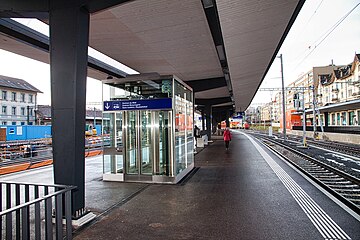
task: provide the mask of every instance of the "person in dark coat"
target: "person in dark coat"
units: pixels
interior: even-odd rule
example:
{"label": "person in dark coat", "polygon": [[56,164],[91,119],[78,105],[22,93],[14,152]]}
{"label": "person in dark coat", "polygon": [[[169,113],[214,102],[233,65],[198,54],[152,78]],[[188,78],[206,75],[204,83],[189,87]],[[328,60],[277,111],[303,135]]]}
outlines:
{"label": "person in dark coat", "polygon": [[231,134],[229,128],[227,127],[224,132],[223,136],[225,143],[226,150],[228,150],[230,141],[231,141]]}

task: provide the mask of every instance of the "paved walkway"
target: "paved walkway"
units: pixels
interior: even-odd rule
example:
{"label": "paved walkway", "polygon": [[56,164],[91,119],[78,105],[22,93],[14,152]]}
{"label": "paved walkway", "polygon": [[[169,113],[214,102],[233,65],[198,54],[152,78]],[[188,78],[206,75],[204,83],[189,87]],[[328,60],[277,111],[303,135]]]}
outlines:
{"label": "paved walkway", "polygon": [[[233,139],[230,144],[230,149],[226,152],[224,144],[221,140],[217,140],[196,155],[195,159],[196,171],[185,183],[177,185],[163,185],[155,184],[151,185],[126,183],[105,183],[99,180],[92,189],[92,182],[87,182],[87,206],[97,213],[101,214],[99,218],[88,227],[75,234],[75,239],[323,239],[327,237],[334,239],[360,239],[360,222],[346,212],[286,164],[271,154],[262,150],[258,151],[253,142],[240,133],[233,132]],[[110,198],[113,204],[112,208],[104,213],[105,204]],[[308,202],[312,203],[311,212],[305,210]],[[329,223],[323,228],[324,222],[333,220],[335,224]],[[303,197],[296,197],[299,191]],[[313,216],[323,218],[314,220]],[[99,189],[101,184],[106,189]],[[106,208],[110,207],[108,202]]]}

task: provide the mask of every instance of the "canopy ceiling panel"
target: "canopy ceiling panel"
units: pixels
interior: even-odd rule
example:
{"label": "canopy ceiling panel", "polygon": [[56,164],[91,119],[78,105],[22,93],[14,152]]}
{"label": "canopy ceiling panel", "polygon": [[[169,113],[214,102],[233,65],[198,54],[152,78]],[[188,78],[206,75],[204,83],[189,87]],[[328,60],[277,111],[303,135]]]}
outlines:
{"label": "canopy ceiling panel", "polygon": [[198,92],[195,93],[195,98],[207,99],[216,98],[225,97],[223,96],[228,96],[228,91],[227,87],[220,87],[222,88],[218,88],[204,91]]}
{"label": "canopy ceiling panel", "polygon": [[267,71],[268,67],[271,63],[278,46],[281,44],[281,39],[297,6],[299,1],[295,0],[275,0],[271,1],[263,0],[256,1],[250,0],[235,1],[229,0],[217,0],[217,5],[229,68],[237,110],[243,111],[248,107]]}
{"label": "canopy ceiling panel", "polygon": [[[92,15],[91,19],[90,34],[90,45],[94,48],[142,73],[151,72],[157,72],[160,74],[175,74],[184,81],[189,80],[210,78],[223,76],[223,74],[213,42],[202,5],[201,0],[186,0],[180,1],[158,0],[138,0]],[[110,23],[112,28],[105,27],[102,26],[109,26]]]}

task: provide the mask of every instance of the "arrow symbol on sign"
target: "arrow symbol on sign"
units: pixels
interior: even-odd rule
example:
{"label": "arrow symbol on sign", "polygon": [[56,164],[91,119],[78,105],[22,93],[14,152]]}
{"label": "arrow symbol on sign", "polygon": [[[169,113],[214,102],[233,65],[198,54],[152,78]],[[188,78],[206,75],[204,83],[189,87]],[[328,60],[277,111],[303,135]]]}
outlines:
{"label": "arrow symbol on sign", "polygon": [[106,102],[105,108],[108,109],[110,108],[110,105],[107,103]]}

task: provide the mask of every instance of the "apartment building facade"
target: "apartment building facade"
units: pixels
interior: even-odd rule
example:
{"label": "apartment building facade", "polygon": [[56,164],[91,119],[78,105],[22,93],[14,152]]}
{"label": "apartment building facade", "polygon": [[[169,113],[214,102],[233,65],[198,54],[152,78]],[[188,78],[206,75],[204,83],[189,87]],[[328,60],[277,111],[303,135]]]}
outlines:
{"label": "apartment building facade", "polygon": [[[309,71],[301,75],[293,82],[286,86],[285,94],[286,124],[287,128],[302,125],[301,114],[303,108],[302,104],[304,103],[306,112],[306,125],[310,126],[314,124],[314,118],[316,126],[322,125],[325,126],[360,126],[360,54],[355,54],[353,62],[347,65],[337,66],[333,64],[328,66],[314,67]],[[273,101],[263,106],[260,111],[265,118],[270,119],[266,114],[271,108],[272,118],[274,122],[279,122],[282,128],[282,119],[283,115],[282,106],[282,96],[281,92],[277,92]],[[314,108],[314,101],[316,109],[319,109],[320,116],[314,116],[313,110]]]}
{"label": "apartment building facade", "polygon": [[[359,126],[360,112],[360,54],[356,54],[352,63],[335,69],[329,74],[320,75],[318,80],[317,97],[320,109],[328,109],[325,124],[328,126]],[[337,106],[336,108],[331,106]]]}
{"label": "apartment building facade", "polygon": [[0,118],[0,125],[35,125],[36,123],[37,94],[42,92],[24,80],[0,75],[0,86],[1,96],[0,103],[1,107]]}

